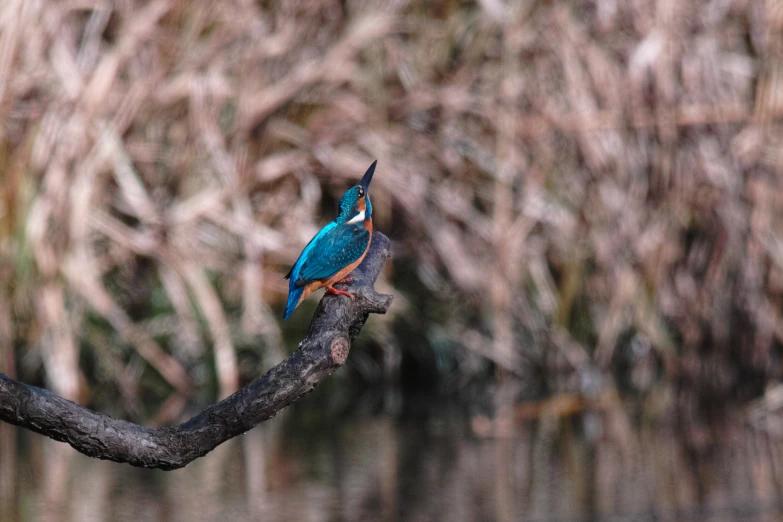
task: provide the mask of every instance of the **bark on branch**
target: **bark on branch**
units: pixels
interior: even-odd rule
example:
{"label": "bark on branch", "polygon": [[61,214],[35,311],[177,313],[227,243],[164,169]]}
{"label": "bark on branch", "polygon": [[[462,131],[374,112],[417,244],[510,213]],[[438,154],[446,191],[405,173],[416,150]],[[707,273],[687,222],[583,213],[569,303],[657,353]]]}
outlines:
{"label": "bark on branch", "polygon": [[29,429],[56,440],[66,442],[85,455],[146,468],[177,469],[208,453],[217,446],[267,420],[314,388],[346,362],[352,341],[359,333],[370,313],[385,313],[391,304],[392,296],[376,293],[374,284],[385,262],[390,256],[390,241],[385,235],[375,232],[370,250],[362,263],[352,274],[351,292],[357,296],[354,302],[345,297],[327,294],[323,297],[313,317],[308,335],[293,354],[265,374],[231,396],[211,406],[185,423],[175,427],[150,429],[92,411],[45,390],[27,385],[0,374],[0,420]]}

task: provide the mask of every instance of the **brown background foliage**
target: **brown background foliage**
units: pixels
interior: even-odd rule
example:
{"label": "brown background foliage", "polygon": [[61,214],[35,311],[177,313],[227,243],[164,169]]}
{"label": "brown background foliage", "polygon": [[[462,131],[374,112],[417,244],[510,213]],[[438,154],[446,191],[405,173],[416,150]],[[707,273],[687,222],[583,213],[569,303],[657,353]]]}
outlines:
{"label": "brown background foliage", "polygon": [[[140,392],[187,394],[215,374],[220,396],[232,392],[242,380],[242,347],[253,346],[265,366],[281,357],[286,336],[278,317],[287,292],[282,276],[310,237],[330,218],[335,200],[377,157],[380,165],[372,189],[377,225],[395,240],[395,260],[387,275],[397,299],[390,317],[373,319],[372,335],[391,367],[406,348],[445,351],[466,376],[485,372],[488,360],[511,375],[528,376],[534,369],[608,369],[627,348],[653,356],[673,376],[715,376],[731,392],[743,376],[777,377],[783,332],[783,184],[780,117],[783,112],[783,6],[775,0],[504,2],[499,0],[354,2],[65,1],[7,0],[0,5],[0,274],[0,370],[31,380],[45,374],[49,387],[69,398],[87,400],[90,383],[116,385],[132,411]],[[286,330],[303,329],[308,312],[305,306]]]}

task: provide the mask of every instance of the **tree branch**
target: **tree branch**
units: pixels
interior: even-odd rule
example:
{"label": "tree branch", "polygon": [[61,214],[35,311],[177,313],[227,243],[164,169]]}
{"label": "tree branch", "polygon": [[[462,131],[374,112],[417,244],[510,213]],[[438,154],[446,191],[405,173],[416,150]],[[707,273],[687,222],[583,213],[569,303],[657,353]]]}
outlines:
{"label": "tree branch", "polygon": [[206,454],[222,443],[249,430],[258,424],[272,417],[313,389],[346,362],[350,347],[350,343],[359,333],[370,313],[386,313],[394,297],[377,293],[374,284],[385,262],[390,256],[390,240],[377,231],[373,236],[370,250],[362,263],[351,275],[354,280],[350,287],[357,300],[352,301],[346,297],[327,294],[323,297],[313,317],[308,335],[288,358],[231,396],[211,406],[185,423],[175,427],[150,429],[92,411],[45,390],[22,383],[0,374],[0,420],[26,428],[56,440],[66,442],[85,455],[146,468],[177,469]]}

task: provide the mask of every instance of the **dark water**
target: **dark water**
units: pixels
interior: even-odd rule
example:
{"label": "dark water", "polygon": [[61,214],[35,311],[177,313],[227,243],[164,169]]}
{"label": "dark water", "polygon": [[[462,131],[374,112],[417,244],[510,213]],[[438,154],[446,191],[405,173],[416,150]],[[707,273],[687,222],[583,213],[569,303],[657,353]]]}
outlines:
{"label": "dark water", "polygon": [[220,448],[185,468],[174,472],[150,471],[86,458],[64,445],[3,425],[0,432],[0,521],[64,520],[69,521],[246,521],[431,521],[594,520],[675,521],[782,520],[783,440],[739,422],[703,432],[685,426],[686,433],[660,423],[647,424],[617,400],[594,409],[572,408],[567,398],[557,398],[539,405],[511,408],[494,420],[443,404],[417,410],[416,414],[329,414],[312,407],[307,398],[294,409]]}

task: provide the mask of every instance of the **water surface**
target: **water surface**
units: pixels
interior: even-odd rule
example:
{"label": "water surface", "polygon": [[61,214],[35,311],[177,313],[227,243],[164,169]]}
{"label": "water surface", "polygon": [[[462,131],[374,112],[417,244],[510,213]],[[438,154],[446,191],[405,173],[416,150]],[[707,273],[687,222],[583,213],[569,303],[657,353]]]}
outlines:
{"label": "water surface", "polygon": [[[64,445],[6,425],[1,428],[0,520],[7,521],[67,520],[166,521],[260,520],[269,521],[468,521],[695,520],[717,521],[782,519],[783,440],[737,421],[702,433],[685,426],[683,430],[660,423],[645,424],[632,408],[618,402],[574,413],[554,400],[534,408],[517,406],[493,421],[481,414],[467,414],[463,407],[439,403],[414,409],[416,413],[331,413],[318,409],[308,397],[283,415],[226,444],[182,470],[169,472],[142,469],[86,458]],[[424,403],[430,399],[412,397],[404,400]]]}

